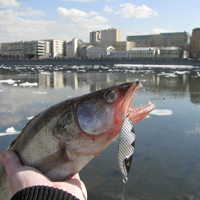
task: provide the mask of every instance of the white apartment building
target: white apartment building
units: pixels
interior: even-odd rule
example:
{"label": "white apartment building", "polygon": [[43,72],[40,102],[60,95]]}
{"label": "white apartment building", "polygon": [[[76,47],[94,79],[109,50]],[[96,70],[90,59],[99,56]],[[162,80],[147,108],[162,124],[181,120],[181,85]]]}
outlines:
{"label": "white apartment building", "polygon": [[101,30],[101,42],[110,42],[119,41],[123,40],[120,38],[122,38],[121,31],[120,29],[112,29],[114,28],[106,30]]}
{"label": "white apartment building", "polygon": [[1,43],[1,55],[3,59],[23,59],[24,57],[24,41],[19,41],[19,42],[3,43]]}
{"label": "white apartment building", "polygon": [[109,56],[111,52],[111,51],[115,50],[114,47],[110,46],[108,47],[103,48],[97,47],[92,47],[88,49],[87,50],[87,57],[90,59],[103,59],[109,57]]}
{"label": "white apartment building", "polygon": [[46,58],[50,52],[50,48],[49,43],[51,42],[45,41],[35,40],[33,41],[28,41],[24,42],[24,58],[29,58],[27,59],[36,58]]}
{"label": "white apartment building", "polygon": [[65,43],[61,40],[57,40],[54,39],[50,40],[50,45],[51,53],[51,57],[53,57],[62,56],[63,54],[63,43]]}
{"label": "white apartment building", "polygon": [[100,31],[96,31],[90,32],[90,43],[101,42],[115,42],[122,41],[122,37],[121,30],[119,29],[115,29],[111,28],[111,29],[102,30]]}
{"label": "white apartment building", "polygon": [[66,57],[69,58],[73,58],[78,56],[78,40],[77,38],[73,38],[72,41],[68,42],[66,42],[66,49],[65,47],[66,51]]}

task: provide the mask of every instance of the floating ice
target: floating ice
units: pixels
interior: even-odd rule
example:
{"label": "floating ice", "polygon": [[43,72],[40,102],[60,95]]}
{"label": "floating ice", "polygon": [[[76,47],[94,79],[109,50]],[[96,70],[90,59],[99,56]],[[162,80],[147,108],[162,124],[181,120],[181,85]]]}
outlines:
{"label": "floating ice", "polygon": [[193,128],[193,130],[185,131],[187,135],[200,135],[200,126],[198,122],[196,125],[195,131]]}
{"label": "floating ice", "polygon": [[34,87],[38,86],[38,83],[34,82],[36,83],[32,83],[27,82],[19,84],[19,86],[24,87]]}
{"label": "floating ice", "polygon": [[47,92],[43,92],[40,91],[36,92],[32,92],[35,94],[47,94]]}
{"label": "floating ice", "polygon": [[21,131],[17,131],[13,128],[15,127],[9,127],[11,128],[7,128],[5,132],[6,133],[0,133],[0,137],[3,136],[12,135],[21,133],[19,132]]}
{"label": "floating ice", "polygon": [[176,74],[182,75],[190,72],[188,71],[175,71]]}
{"label": "floating ice", "polygon": [[161,116],[172,115],[173,111],[168,109],[154,109],[154,110],[149,113],[151,114]]}
{"label": "floating ice", "polygon": [[17,81],[10,79],[6,79],[8,80],[0,80],[0,83],[5,83],[11,85],[15,83]]}
{"label": "floating ice", "polygon": [[163,72],[160,74],[157,75],[159,76],[172,77],[176,77],[177,75],[173,73],[167,73]]}
{"label": "floating ice", "polygon": [[15,133],[17,131],[13,128],[15,127],[11,127],[6,129],[6,133]]}
{"label": "floating ice", "polygon": [[144,67],[159,68],[176,68],[174,69],[179,68],[193,68],[193,66],[191,65],[159,65],[153,64],[155,65],[147,64],[114,64],[115,67]]}
{"label": "floating ice", "polygon": [[35,117],[33,116],[29,116],[31,117],[27,117],[27,120],[30,120]]}

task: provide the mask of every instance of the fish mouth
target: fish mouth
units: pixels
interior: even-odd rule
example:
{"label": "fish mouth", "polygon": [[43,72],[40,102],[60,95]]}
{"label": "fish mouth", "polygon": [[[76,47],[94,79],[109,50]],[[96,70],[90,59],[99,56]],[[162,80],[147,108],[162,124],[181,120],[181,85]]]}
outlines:
{"label": "fish mouth", "polygon": [[132,108],[132,105],[136,94],[139,88],[143,86],[142,85],[141,82],[137,81],[135,82],[133,82],[131,88],[130,86],[129,90],[125,96],[124,101],[122,105],[121,109],[123,109],[123,111],[121,110],[125,117],[127,117],[131,120],[133,124],[135,124],[143,119],[155,108],[155,104],[149,102],[146,106],[135,109]]}

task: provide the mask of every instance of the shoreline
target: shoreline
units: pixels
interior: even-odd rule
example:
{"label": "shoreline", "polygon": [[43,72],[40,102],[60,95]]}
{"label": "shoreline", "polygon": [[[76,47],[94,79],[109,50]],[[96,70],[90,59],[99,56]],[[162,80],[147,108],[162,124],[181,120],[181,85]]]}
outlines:
{"label": "shoreline", "polygon": [[170,66],[174,66],[174,65],[178,67],[177,65],[191,67],[195,66],[196,67],[200,67],[200,60],[185,60],[181,59],[173,60],[165,60],[151,59],[147,59],[141,60],[143,59],[138,60],[126,59],[48,59],[44,60],[0,60],[0,65],[50,65],[54,65],[52,66],[59,65],[106,65],[115,66],[113,65],[118,65],[122,66],[123,65],[147,66],[151,67],[154,66],[161,66],[165,67]]}

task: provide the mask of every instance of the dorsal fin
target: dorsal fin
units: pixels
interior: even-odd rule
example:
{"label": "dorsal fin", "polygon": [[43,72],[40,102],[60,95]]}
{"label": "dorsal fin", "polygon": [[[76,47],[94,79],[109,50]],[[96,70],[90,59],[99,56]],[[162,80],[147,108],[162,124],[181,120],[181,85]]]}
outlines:
{"label": "dorsal fin", "polygon": [[22,130],[20,134],[15,138],[16,139],[12,141],[9,148],[7,149],[10,149],[15,143],[23,134],[28,128],[38,117],[41,113],[38,114],[30,120]]}

